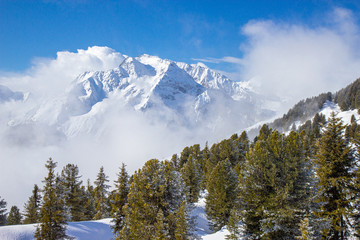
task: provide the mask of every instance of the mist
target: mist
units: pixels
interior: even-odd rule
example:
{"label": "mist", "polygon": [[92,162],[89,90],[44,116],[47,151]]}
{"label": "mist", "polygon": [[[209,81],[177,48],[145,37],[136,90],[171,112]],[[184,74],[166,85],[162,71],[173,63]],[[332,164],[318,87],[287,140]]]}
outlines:
{"label": "mist", "polygon": [[[74,52],[58,51],[56,59],[36,58],[31,68],[21,73],[0,73],[0,85],[4,85],[15,91],[25,92],[26,98],[22,101],[0,102],[0,163],[3,170],[0,176],[0,196],[8,202],[8,211],[13,204],[21,208],[30,195],[34,184],[40,185],[47,173],[45,166],[46,161],[50,156],[58,163],[57,172],[61,172],[62,167],[69,163],[78,165],[83,182],[89,179],[93,182],[102,165],[112,184],[123,161],[126,165],[130,174],[151,158],[170,159],[172,154],[179,153],[186,146],[200,144],[202,148],[207,141],[211,144],[241,130],[241,119],[243,112],[252,111],[251,105],[243,109],[226,121],[229,105],[227,100],[219,101],[210,108],[207,117],[214,120],[205,127],[196,124],[191,128],[185,127],[171,111],[161,111],[162,115],[157,115],[159,111],[147,112],[137,111],[122,104],[119,99],[106,99],[94,106],[103,113],[98,116],[91,111],[87,113],[87,118],[76,117],[77,121],[90,127],[67,138],[55,123],[57,114],[54,105],[58,103],[52,99],[61,99],[64,94],[77,76],[85,71],[107,70],[117,67],[126,56],[107,47],[94,47]],[[280,113],[285,111],[299,100],[329,91],[336,91],[350,83],[360,76],[359,28],[351,11],[338,8],[326,16],[326,23],[312,26],[279,22],[272,20],[253,20],[240,27],[240,32],[247,40],[238,48],[243,54],[242,58],[226,56],[220,59],[201,59],[208,62],[225,62],[237,65],[237,71],[228,74],[235,79],[248,81],[257,93],[280,104],[271,106]],[[45,110],[37,115],[39,107]]]}
{"label": "mist", "polygon": [[[56,59],[37,59],[31,69],[21,74],[14,74],[8,73],[0,77],[0,84],[10,87],[14,91],[22,91],[29,94],[23,101],[9,101],[0,103],[0,147],[1,151],[0,163],[3,170],[0,176],[0,196],[8,202],[8,210],[13,204],[21,208],[30,196],[34,183],[42,187],[42,182],[47,173],[45,166],[47,159],[51,157],[58,165],[56,170],[59,174],[65,164],[72,163],[78,165],[84,184],[88,178],[93,183],[101,166],[109,177],[112,186],[122,162],[127,165],[127,170],[131,174],[143,165],[146,161],[154,158],[161,159],[170,159],[173,154],[180,153],[185,146],[200,144],[204,147],[206,140],[210,143],[218,141],[226,137],[234,131],[234,127],[228,124],[221,124],[213,131],[196,124],[189,124],[179,121],[181,118],[165,107],[161,109],[151,109],[147,111],[137,111],[124,104],[124,99],[109,97],[94,105],[90,111],[82,115],[76,116],[69,116],[75,124],[69,126],[65,124],[58,124],[62,116],[58,106],[65,102],[64,97],[77,75],[86,71],[105,70],[117,67],[123,60],[124,56],[106,47],[92,47],[87,50],[80,50],[76,53],[59,52]],[[212,114],[219,114],[215,109],[209,109]],[[76,123],[84,127],[78,129]],[[72,133],[67,137],[64,132]],[[215,108],[224,105],[220,103]]]}

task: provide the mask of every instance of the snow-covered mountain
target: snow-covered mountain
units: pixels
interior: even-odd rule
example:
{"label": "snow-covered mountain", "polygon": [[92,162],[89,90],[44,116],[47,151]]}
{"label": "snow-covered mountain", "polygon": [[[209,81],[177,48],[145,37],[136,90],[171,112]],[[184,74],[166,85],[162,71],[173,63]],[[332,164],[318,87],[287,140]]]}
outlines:
{"label": "snow-covered mountain", "polygon": [[10,89],[7,87],[3,85],[0,85],[0,103],[11,101],[15,101],[24,100],[24,99],[26,95],[21,92],[14,92]]}
{"label": "snow-covered mountain", "polygon": [[262,108],[262,98],[252,90],[248,82],[236,82],[200,63],[191,65],[144,54],[135,58],[123,55],[123,60],[117,68],[104,71],[90,71],[80,74],[60,96],[55,96],[42,102],[39,106],[35,106],[24,114],[16,116],[9,122],[12,127],[21,125],[40,124],[51,126],[69,138],[85,132],[90,133],[101,134],[102,125],[106,120],[106,115],[121,109],[133,110],[145,116],[149,121],[156,122],[160,121],[169,127],[201,128],[214,131],[227,128],[228,133],[247,127],[258,121],[263,120],[273,115],[273,112]]}

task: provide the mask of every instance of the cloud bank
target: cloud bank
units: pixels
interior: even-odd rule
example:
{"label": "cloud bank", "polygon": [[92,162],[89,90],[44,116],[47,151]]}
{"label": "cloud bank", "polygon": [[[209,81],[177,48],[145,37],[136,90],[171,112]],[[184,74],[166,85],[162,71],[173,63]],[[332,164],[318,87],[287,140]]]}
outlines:
{"label": "cloud bank", "polygon": [[211,58],[197,60],[214,63],[230,63],[238,65],[238,71],[228,75],[240,80],[250,80],[255,89],[260,93],[272,97],[281,97],[286,101],[280,110],[285,111],[298,101],[304,98],[317,95],[323,92],[339,90],[356,79],[360,76],[360,50],[359,46],[360,40],[359,27],[356,23],[357,19],[349,9],[336,8],[332,12],[325,14],[324,19],[317,25],[307,25],[299,23],[287,23],[269,20],[252,20],[240,28],[240,32],[247,40],[239,46],[243,55],[242,59],[228,56],[219,59]]}
{"label": "cloud bank", "polygon": [[[21,207],[30,195],[34,184],[40,184],[47,174],[44,164],[50,156],[58,163],[58,173],[66,163],[73,163],[78,165],[84,181],[89,178],[94,181],[100,167],[104,166],[106,174],[110,176],[111,181],[115,180],[122,162],[126,164],[130,173],[142,166],[144,162],[152,158],[169,159],[173,153],[178,153],[187,145],[198,143],[204,144],[207,132],[197,131],[191,131],[179,125],[173,127],[168,125],[166,121],[159,118],[176,120],[176,116],[171,116],[166,111],[156,118],[149,113],[138,112],[122,105],[120,99],[108,98],[95,105],[86,117],[78,116],[74,117],[80,125],[90,126],[75,137],[68,139],[62,134],[59,126],[50,124],[57,121],[52,119],[57,116],[58,107],[66,90],[77,75],[86,71],[106,70],[117,67],[124,59],[123,55],[107,47],[91,47],[86,50],[79,50],[75,53],[67,52],[58,52],[56,59],[36,59],[32,68],[21,74],[3,74],[0,78],[0,85],[8,86],[14,91],[31,92],[25,101],[9,101],[0,103],[0,164],[4,170],[0,175],[0,196],[6,200],[10,206],[14,204]],[[218,140],[214,136],[209,139]],[[101,114],[93,113],[100,110]]]}

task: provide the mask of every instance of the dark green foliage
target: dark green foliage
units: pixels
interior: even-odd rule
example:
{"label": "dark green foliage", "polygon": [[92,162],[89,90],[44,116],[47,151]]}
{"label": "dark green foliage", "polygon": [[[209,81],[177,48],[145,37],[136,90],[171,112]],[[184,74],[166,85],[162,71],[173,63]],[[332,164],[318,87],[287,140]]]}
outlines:
{"label": "dark green foliage", "polygon": [[231,240],[237,240],[241,238],[241,232],[239,228],[241,217],[240,213],[237,208],[233,208],[230,212],[230,216],[228,221],[227,226],[228,229],[230,234],[228,235],[226,235],[226,239]]}
{"label": "dark green foliage", "polygon": [[190,212],[189,205],[185,202],[187,201],[183,201],[177,211],[175,215],[175,227],[176,225],[175,234],[175,239],[178,240],[186,240],[191,239],[192,236],[191,231],[193,229],[192,226],[194,223],[190,217]]}
{"label": "dark green foliage", "polygon": [[61,180],[60,184],[65,194],[63,194],[68,216],[70,221],[78,221],[85,220],[84,210],[84,205],[86,201],[85,193],[81,187],[82,181],[80,180],[81,176],[79,176],[79,170],[77,166],[73,164],[67,164],[63,169],[61,173]]}
{"label": "dark green foliage", "polygon": [[95,214],[94,219],[102,219],[108,217],[109,217],[109,207],[108,196],[109,194],[108,189],[110,186],[106,184],[109,182],[108,177],[104,172],[104,168],[102,167],[101,167],[96,179],[94,183],[95,185],[94,193],[95,201],[95,209],[96,213]]}
{"label": "dark green foliage", "polygon": [[210,153],[207,158],[206,163],[205,171],[206,181],[208,181],[212,177],[211,174],[216,165],[220,162],[227,160],[231,163],[232,168],[236,170],[237,174],[240,174],[243,168],[245,160],[246,153],[249,148],[249,141],[246,133],[244,130],[239,137],[237,134],[232,135],[229,139],[224,140],[217,144],[213,144],[211,148]]}
{"label": "dark green foliage", "polygon": [[182,183],[181,178],[178,172],[174,171],[174,165],[170,162],[160,162],[155,159],[146,162],[142,169],[138,170],[132,176],[132,180],[128,197],[128,202],[124,208],[125,219],[124,226],[120,232],[118,239],[154,239],[154,234],[160,239],[175,239],[175,232],[183,236],[182,230],[180,230],[185,228],[180,223],[185,224],[183,219],[187,219],[186,216],[179,219],[176,215],[186,214],[185,210],[180,211],[182,202],[186,201],[185,188]]}
{"label": "dark green foliage", "polygon": [[238,178],[229,161],[225,160],[218,163],[211,173],[210,177],[207,182],[207,186],[206,188],[208,193],[206,197],[206,206],[205,211],[212,224],[211,226],[214,231],[218,231],[224,226],[228,224],[230,215],[231,209],[237,206],[238,186]]}
{"label": "dark green foliage", "polygon": [[352,115],[351,120],[351,121],[350,125],[347,125],[345,129],[345,136],[347,140],[347,141],[351,141],[360,142],[360,125],[357,124],[357,121],[354,115]]}
{"label": "dark green foliage", "polygon": [[348,86],[336,93],[335,98],[335,102],[339,104],[340,108],[344,111],[354,109],[360,109],[360,79],[357,79],[357,80]]}
{"label": "dark green foliage", "polygon": [[318,193],[317,197],[318,201],[321,205],[320,210],[316,213],[319,217],[327,221],[328,227],[322,231],[323,238],[330,239],[347,239],[349,235],[349,224],[347,221],[347,216],[349,216],[352,211],[352,207],[349,200],[351,195],[352,182],[354,178],[354,172],[351,170],[355,168],[355,159],[352,150],[345,139],[344,134],[345,126],[342,125],[341,119],[337,118],[333,112],[320,140],[315,162],[317,175],[319,179],[318,186]]}
{"label": "dark green foliage", "polygon": [[303,122],[308,119],[315,115],[323,106],[326,101],[331,101],[333,96],[330,92],[324,93],[316,97],[308,98],[299,102],[285,114],[284,114],[282,118],[276,119],[272,124],[271,122],[270,127],[277,129],[281,131],[288,131],[293,123],[298,121]]}
{"label": "dark green foliage", "polygon": [[28,199],[27,203],[25,203],[24,208],[24,224],[28,224],[35,223],[39,222],[40,218],[40,203],[41,199],[40,190],[36,184],[35,184],[32,192],[32,196]]}
{"label": "dark green foliage", "polygon": [[263,127],[264,131],[261,132],[259,137],[253,148],[250,148],[246,161],[245,168],[243,175],[240,181],[240,200],[242,207],[242,217],[245,229],[246,238],[251,239],[255,239],[261,236],[265,239],[295,239],[295,237],[300,235],[299,225],[306,212],[309,195],[309,180],[310,169],[305,158],[305,153],[302,142],[302,138],[299,134],[292,132],[287,136],[280,134],[276,131]]}
{"label": "dark green foliage", "polygon": [[197,202],[200,194],[201,184],[201,179],[202,181],[201,175],[201,171],[200,166],[198,162],[193,156],[194,155],[190,155],[189,158],[184,165],[181,170],[181,175],[185,185],[187,188],[187,194],[191,203]]}
{"label": "dark green foliage", "polygon": [[114,224],[113,229],[114,234],[115,234],[119,233],[123,226],[124,222],[125,215],[123,212],[123,208],[127,202],[127,198],[129,191],[129,177],[125,167],[125,164],[123,163],[119,172],[117,181],[115,181],[115,185],[116,189],[113,191],[112,196],[111,207],[112,205],[111,215],[115,219],[113,220]]}
{"label": "dark green foliage", "polygon": [[45,166],[48,170],[48,175],[43,182],[45,185],[43,189],[43,201],[42,206],[40,212],[41,217],[40,220],[41,222],[37,228],[35,234],[34,238],[41,240],[49,240],[66,239],[70,239],[66,234],[66,224],[65,208],[63,199],[58,195],[59,191],[56,187],[56,181],[55,168],[57,164],[50,158]]}
{"label": "dark green foliage", "polygon": [[88,178],[86,189],[82,186],[82,191],[86,192],[85,193],[85,198],[86,200],[84,204],[84,216],[85,220],[91,220],[94,218],[95,214],[95,195],[93,186],[91,184],[89,179]]}
{"label": "dark green foliage", "polygon": [[[360,167],[358,164],[357,168],[354,173],[355,177],[354,184],[354,188],[352,192],[352,198],[351,198],[354,209],[356,209],[352,214],[352,216],[351,216],[354,223],[353,225],[356,232],[355,235],[359,240],[360,238],[360,210],[359,212],[360,206]],[[360,142],[357,141],[356,144],[355,143],[357,149],[356,154],[357,159],[359,159],[360,155]]]}
{"label": "dark green foliage", "polygon": [[21,224],[22,216],[18,207],[16,206],[12,206],[9,213],[7,220],[7,224],[10,225],[16,225]]}
{"label": "dark green foliage", "polygon": [[5,200],[0,198],[0,226],[6,225],[7,216],[6,209],[7,211],[6,206],[7,204]]}
{"label": "dark green foliage", "polygon": [[316,113],[312,121],[309,120],[299,127],[298,132],[300,132],[304,131],[307,136],[312,140],[312,143],[314,143],[313,139],[314,140],[320,138],[321,134],[321,133],[320,129],[326,124],[326,120],[324,115],[322,114]]}

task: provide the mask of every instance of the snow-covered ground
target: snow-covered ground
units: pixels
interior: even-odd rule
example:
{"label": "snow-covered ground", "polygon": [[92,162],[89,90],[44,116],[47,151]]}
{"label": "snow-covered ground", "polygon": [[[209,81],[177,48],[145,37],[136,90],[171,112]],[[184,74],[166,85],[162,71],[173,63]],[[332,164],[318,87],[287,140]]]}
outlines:
{"label": "snow-covered ground", "polygon": [[336,113],[338,118],[341,118],[344,124],[350,124],[352,115],[354,115],[355,118],[358,122],[360,116],[357,111],[357,109],[345,111],[341,111],[340,107],[336,104],[332,102],[326,101],[320,113],[324,114],[326,118],[329,118],[332,111]]}
{"label": "snow-covered ground", "polygon": [[[67,234],[70,236],[75,237],[76,240],[105,240],[114,239],[111,227],[111,217],[106,219],[91,221],[73,222],[69,222],[67,228]],[[196,223],[195,230],[194,234],[198,236],[200,239],[207,240],[216,240],[225,239],[225,236],[230,233],[225,228],[213,234],[209,227],[209,222],[206,217],[205,210],[205,199],[201,198],[195,205],[194,209],[192,210],[191,214],[195,219]],[[37,224],[27,224],[25,225],[20,225],[6,226],[0,227],[0,240],[34,240],[34,234]]]}
{"label": "snow-covered ground", "polygon": [[[112,239],[114,236],[110,227],[111,223],[111,218],[93,221],[74,222],[70,222],[67,227],[67,234],[73,237],[77,240],[103,240]],[[6,226],[0,227],[0,240],[34,240],[34,234],[37,224],[28,224],[26,225],[20,225]]]}

